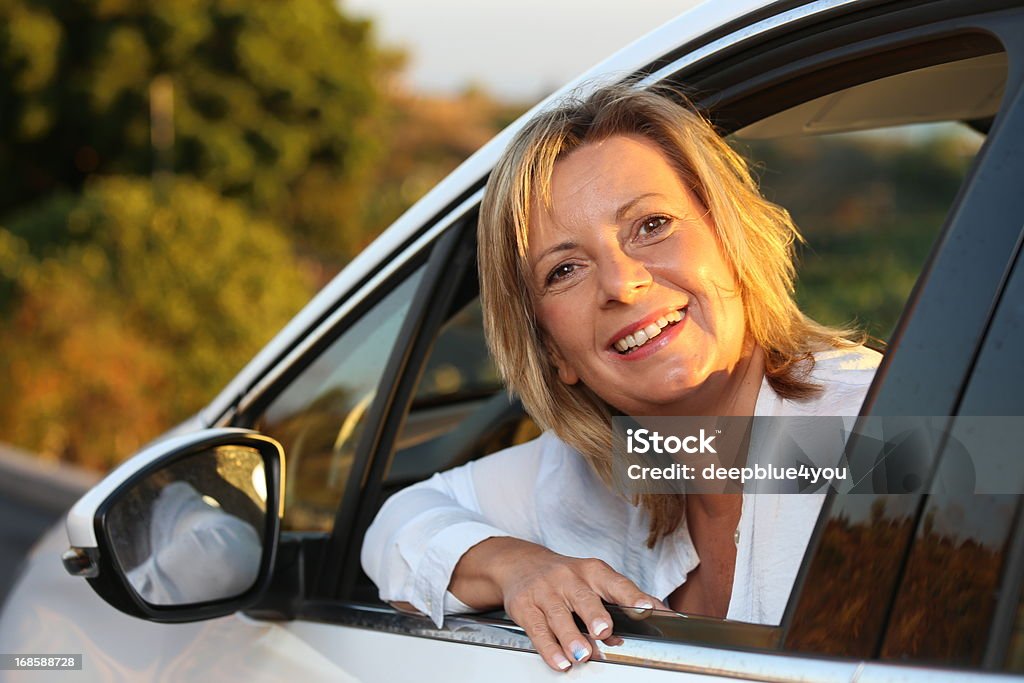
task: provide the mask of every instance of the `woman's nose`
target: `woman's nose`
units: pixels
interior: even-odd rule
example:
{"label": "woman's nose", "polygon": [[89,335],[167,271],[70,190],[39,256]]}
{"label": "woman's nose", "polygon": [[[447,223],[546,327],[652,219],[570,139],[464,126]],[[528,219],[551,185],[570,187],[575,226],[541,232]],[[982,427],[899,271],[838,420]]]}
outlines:
{"label": "woman's nose", "polygon": [[599,294],[601,306],[615,303],[632,303],[641,294],[649,288],[653,281],[652,277],[645,263],[634,258],[617,247],[608,250],[598,265],[598,272],[600,285]]}

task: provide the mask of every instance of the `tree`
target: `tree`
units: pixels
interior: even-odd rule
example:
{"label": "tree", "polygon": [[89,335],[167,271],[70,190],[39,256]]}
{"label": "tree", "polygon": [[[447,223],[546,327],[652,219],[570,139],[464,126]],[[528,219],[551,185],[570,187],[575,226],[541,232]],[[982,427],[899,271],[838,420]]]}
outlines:
{"label": "tree", "polygon": [[382,154],[384,131],[378,127],[387,104],[380,87],[398,67],[398,56],[375,47],[370,23],[344,17],[333,0],[224,0],[165,2],[134,0],[0,0],[0,172],[6,181],[0,189],[0,217],[58,191],[76,192],[92,174],[146,175],[156,163],[151,142],[151,105],[159,107],[161,97],[150,98],[152,84],[170,83],[173,90],[173,171],[201,180],[220,193],[238,199],[290,230],[305,248],[327,262],[342,263],[365,238],[364,199],[375,160]]}
{"label": "tree", "polygon": [[[97,467],[107,467],[206,403],[311,296],[312,284],[279,227],[252,214],[242,203],[222,197],[194,181],[177,182],[164,198],[145,180],[113,177],[89,182],[80,196],[57,196],[0,228],[0,283],[13,293],[0,335],[0,384],[6,391],[0,406],[0,431],[6,439],[43,453]],[[54,239],[32,240],[40,231]]]}

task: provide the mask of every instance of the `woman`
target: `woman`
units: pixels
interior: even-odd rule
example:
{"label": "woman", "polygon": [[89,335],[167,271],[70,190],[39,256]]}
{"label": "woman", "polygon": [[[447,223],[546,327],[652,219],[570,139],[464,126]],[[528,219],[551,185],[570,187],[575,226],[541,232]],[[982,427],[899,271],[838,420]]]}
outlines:
{"label": "woman", "polygon": [[[644,495],[629,501],[611,491],[611,415],[856,415],[879,359],[845,331],[823,327],[801,314],[793,300],[793,244],[800,237],[786,212],[761,198],[745,164],[692,107],[667,95],[614,85],[539,114],[514,139],[491,175],[480,215],[479,250],[482,302],[489,345],[507,383],[546,433],[538,439],[440,475],[395,495],[382,509],[364,541],[363,564],[387,601],[414,606],[440,623],[445,613],[502,606],[525,630],[549,666],[562,671],[592,655],[591,639],[615,642],[603,601],[648,610],[656,608],[763,623],[778,623],[821,504],[822,496]],[[589,627],[586,635],[575,626],[574,612]]]}

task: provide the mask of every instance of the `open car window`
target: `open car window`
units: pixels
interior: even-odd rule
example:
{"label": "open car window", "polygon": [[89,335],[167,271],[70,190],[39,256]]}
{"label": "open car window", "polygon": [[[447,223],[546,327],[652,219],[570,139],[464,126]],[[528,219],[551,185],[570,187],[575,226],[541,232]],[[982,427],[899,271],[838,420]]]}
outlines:
{"label": "open car window", "polygon": [[[731,143],[752,162],[764,195],[790,212],[807,242],[800,246],[796,297],[803,311],[822,324],[863,329],[878,342],[889,341],[910,294],[999,107],[1007,77],[1007,57],[1003,51],[945,61],[860,84],[800,104],[745,127],[731,135]],[[986,38],[975,49],[985,51],[998,49]]]}
{"label": "open car window", "polygon": [[[967,58],[895,75],[852,87],[776,115],[738,131],[729,141],[751,161],[766,196],[790,211],[808,242],[800,248],[797,297],[803,311],[825,324],[857,327],[869,332],[880,350],[893,332],[910,293],[985,137],[983,121],[991,119],[1006,79],[1005,54]],[[474,274],[470,273],[428,356],[384,483],[384,497],[439,472],[536,437],[539,431],[517,402],[508,398],[486,350]],[[783,634],[780,625],[750,625],[692,615],[658,612],[639,622],[617,611],[616,632],[644,637],[758,648],[781,647]],[[944,101],[935,91],[949,86],[942,74],[958,79],[966,72],[986,80],[985,95],[974,109],[940,110],[933,116],[906,113],[907,101],[896,99],[888,116],[884,94],[896,87],[913,91],[924,100]],[[817,109],[836,112],[836,103],[849,101],[877,112],[874,119],[856,118],[853,104],[842,115],[835,113],[828,126],[804,126]],[[837,592],[829,609],[842,609],[843,593]],[[959,114],[972,116],[970,121],[944,120]],[[359,595],[373,595],[372,585],[365,585]]]}

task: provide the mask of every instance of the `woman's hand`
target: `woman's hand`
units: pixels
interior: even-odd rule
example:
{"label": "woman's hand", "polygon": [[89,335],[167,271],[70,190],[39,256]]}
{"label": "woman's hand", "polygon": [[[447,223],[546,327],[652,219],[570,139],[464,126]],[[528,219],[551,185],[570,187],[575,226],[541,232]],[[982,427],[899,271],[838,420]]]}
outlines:
{"label": "woman's hand", "polygon": [[[449,589],[460,600],[473,608],[484,609],[502,605],[511,618],[522,627],[547,664],[557,671],[565,671],[575,662],[585,661],[594,653],[591,638],[614,644],[621,641],[612,634],[612,619],[601,601],[635,608],[642,614],[654,609],[668,609],[658,600],[640,591],[634,583],[598,559],[580,559],[560,555],[534,543],[507,537],[486,539],[465,553],[455,569]],[[572,615],[577,614],[587,626],[588,634],[581,633]]]}

